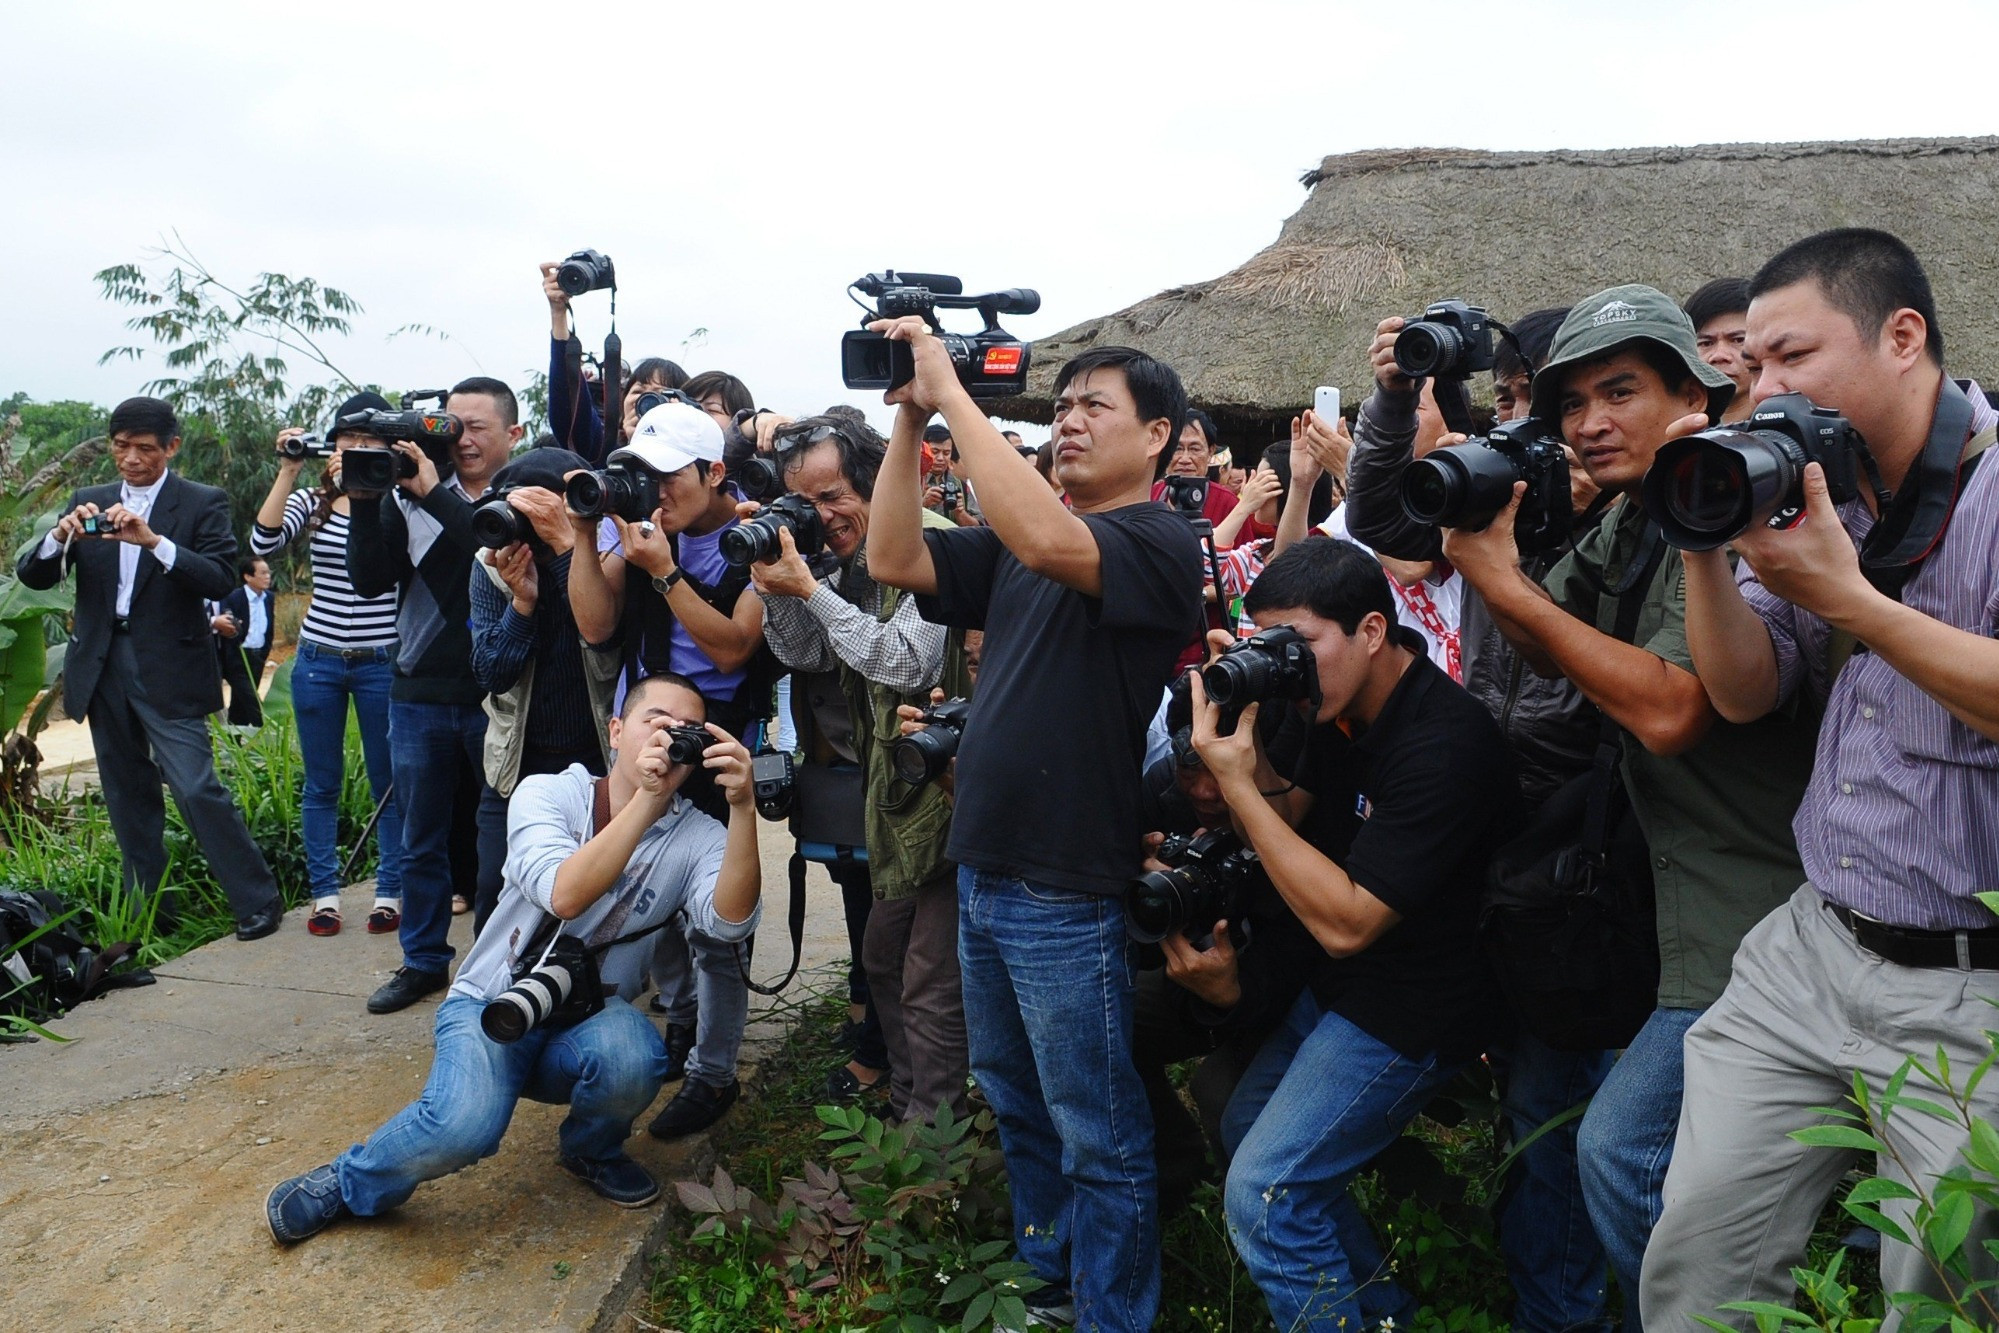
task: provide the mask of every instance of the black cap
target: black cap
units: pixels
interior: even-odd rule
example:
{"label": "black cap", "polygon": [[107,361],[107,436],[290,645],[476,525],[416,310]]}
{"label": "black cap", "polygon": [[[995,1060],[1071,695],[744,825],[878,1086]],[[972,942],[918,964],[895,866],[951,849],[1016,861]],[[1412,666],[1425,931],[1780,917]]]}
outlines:
{"label": "black cap", "polygon": [[394,408],[382,395],[369,391],[363,391],[352,396],[339,406],[333,415],[333,425],[328,429],[326,438],[331,439],[339,433],[339,423],[349,415],[370,410],[390,411]]}
{"label": "black cap", "polygon": [[564,491],[566,473],[590,468],[588,461],[574,452],[562,448],[545,447],[532,449],[508,462],[492,478],[491,485],[494,489],[528,486],[545,488],[561,495]]}

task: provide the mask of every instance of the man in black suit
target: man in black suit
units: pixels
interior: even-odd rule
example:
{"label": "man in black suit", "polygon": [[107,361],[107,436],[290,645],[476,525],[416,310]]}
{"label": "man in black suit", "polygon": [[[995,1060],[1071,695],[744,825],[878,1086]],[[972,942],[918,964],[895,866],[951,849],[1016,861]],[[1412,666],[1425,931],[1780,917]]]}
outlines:
{"label": "man in black suit", "polygon": [[238,564],[243,583],[221,600],[217,614],[211,618],[224,681],[229,685],[228,721],[233,725],[259,727],[263,719],[258,689],[272,645],[274,629],[274,600],[269,563],[258,557],[246,557]]}
{"label": "man in black suit", "polygon": [[74,628],[65,661],[65,710],[89,721],[103,793],[123,859],[126,888],[142,894],[158,893],[165,874],[163,778],[228,896],[242,940],[254,940],[276,931],[283,909],[272,873],[215,772],[206,718],[222,706],[220,677],[205,600],[225,598],[237,585],[236,549],[225,491],[184,480],[168,469],[181,444],[175,413],[163,400],[133,397],[115,408],[106,429],[121,482],[79,489],[56,527],[19,561],[16,573],[29,588],[51,589],[74,567],[77,579]]}

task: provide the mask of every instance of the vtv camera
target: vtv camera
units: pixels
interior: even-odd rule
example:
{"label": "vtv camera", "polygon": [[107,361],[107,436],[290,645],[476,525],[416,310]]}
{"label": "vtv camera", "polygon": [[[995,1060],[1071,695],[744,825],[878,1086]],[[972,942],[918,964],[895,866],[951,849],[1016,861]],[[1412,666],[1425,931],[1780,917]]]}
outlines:
{"label": "vtv camera", "polygon": [[[1024,393],[1031,356],[1029,345],[1007,333],[997,322],[1001,314],[1032,314],[1040,308],[1040,298],[1034,290],[1017,288],[965,297],[961,280],[954,276],[898,272],[889,270],[866,275],[850,284],[850,291],[876,299],[872,309],[855,297],[867,312],[862,323],[913,315],[921,316],[942,341],[955,367],[959,381],[974,399],[1002,399]],[[915,373],[910,346],[864,328],[847,331],[841,347],[843,381],[849,389],[893,390],[911,382]],[[978,310],[985,324],[980,332],[967,336],[943,332],[936,315],[942,309]]]}
{"label": "vtv camera", "polygon": [[1573,514],[1567,458],[1560,435],[1540,419],[1532,417],[1497,424],[1486,436],[1434,451],[1411,465],[1401,478],[1401,503],[1410,520],[1427,526],[1478,531],[1484,529],[1511,502],[1514,483],[1524,480],[1528,486],[1515,519],[1515,541],[1523,555],[1556,550],[1569,540]]}
{"label": "vtv camera", "polygon": [[402,394],[400,410],[366,409],[339,418],[331,435],[347,432],[363,433],[384,441],[384,446],[351,446],[341,459],[341,490],[386,493],[399,481],[416,477],[417,465],[401,452],[385,446],[391,442],[414,442],[443,476],[455,470],[450,451],[464,435],[463,421],[449,412],[416,410],[413,403],[428,398],[442,402],[447,394],[441,390]]}
{"label": "vtv camera", "polygon": [[1817,461],[1824,470],[1829,497],[1836,506],[1859,495],[1857,464],[1866,451],[1865,442],[1849,421],[1833,409],[1817,407],[1803,394],[1791,393],[1768,397],[1747,420],[1711,428],[1666,443],[1658,451],[1642,482],[1643,503],[1668,543],[1682,550],[1707,550],[1722,546],[1758,524],[1780,529],[1792,526],[1805,514],[1803,475],[1806,464]]}

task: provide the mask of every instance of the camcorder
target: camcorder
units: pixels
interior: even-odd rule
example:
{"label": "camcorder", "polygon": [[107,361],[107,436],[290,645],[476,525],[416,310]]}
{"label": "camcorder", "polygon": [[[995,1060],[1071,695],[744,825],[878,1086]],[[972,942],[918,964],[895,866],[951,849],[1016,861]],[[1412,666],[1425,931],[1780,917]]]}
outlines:
{"label": "camcorder", "polygon": [[1141,944],[1157,944],[1175,931],[1185,934],[1201,949],[1212,947],[1212,925],[1218,920],[1229,921],[1231,935],[1241,941],[1240,922],[1248,898],[1264,874],[1259,856],[1227,828],[1192,835],[1168,835],[1154,856],[1169,869],[1144,872],[1127,886],[1124,901],[1127,934]]}
{"label": "camcorder", "polygon": [[649,469],[631,459],[621,459],[600,470],[580,472],[570,477],[564,487],[565,500],[571,513],[579,517],[601,519],[612,514],[630,523],[645,521],[659,507],[658,476]]}
{"label": "camcorder", "polygon": [[277,451],[283,458],[300,460],[312,457],[329,457],[337,453],[337,446],[331,441],[317,436],[305,435],[289,437],[278,442]]}
{"label": "camcorder", "polygon": [[596,290],[616,288],[615,266],[609,257],[591,248],[574,252],[561,262],[556,274],[559,287],[571,298]]}
{"label": "camcorder", "polygon": [[795,762],[789,752],[767,750],[752,757],[751,778],[753,800],[758,813],[767,820],[782,821],[789,817],[795,804],[796,790]]}
{"label": "camcorder", "polygon": [[522,487],[495,488],[473,508],[471,524],[475,538],[482,547],[499,549],[517,542],[527,541],[533,534],[532,524],[526,515],[507,503],[507,496]]}
{"label": "camcorder", "polygon": [[891,763],[897,778],[913,786],[921,786],[934,781],[942,775],[957,752],[969,714],[970,702],[963,698],[955,698],[926,710],[919,720],[924,729],[900,737],[891,744]]}
{"label": "camcorder", "polygon": [[[1040,308],[1040,298],[1034,290],[1017,288],[971,296],[963,295],[962,281],[952,275],[886,272],[868,274],[850,284],[849,290],[876,300],[873,309],[855,296],[866,312],[862,322],[920,315],[940,339],[951,358],[959,380],[974,399],[995,399],[1016,396],[1025,390],[1031,356],[1029,345],[1007,333],[997,323],[1001,314],[1032,314]],[[841,349],[843,382],[850,389],[894,390],[910,382],[915,374],[910,346],[864,328],[846,332]],[[938,310],[978,310],[985,326],[975,335],[945,333],[937,319]]]}
{"label": "camcorder", "polygon": [[1492,370],[1495,358],[1491,323],[1486,310],[1457,299],[1449,299],[1429,305],[1421,315],[1407,320],[1394,345],[1394,357],[1400,371],[1413,378],[1464,379],[1473,374]]}
{"label": "camcorder", "polygon": [[673,725],[666,730],[669,736],[667,756],[671,763],[681,765],[698,765],[707,747],[716,743],[713,737],[702,725]]}
{"label": "camcorder", "polygon": [[1278,626],[1232,645],[1202,671],[1202,682],[1208,697],[1222,710],[1218,734],[1232,735],[1243,711],[1253,702],[1308,700],[1316,707],[1322,699],[1316,661],[1308,643],[1290,626]]}
{"label": "camcorder", "polygon": [[824,528],[816,508],[800,495],[785,494],[770,502],[753,518],[725,531],[719,541],[720,554],[732,565],[740,566],[777,559],[783,552],[778,534],[787,528],[791,531],[797,553],[809,561],[824,549]]}
{"label": "camcorder", "polygon": [[1666,443],[1658,451],[1641,484],[1644,506],[1669,544],[1683,550],[1708,550],[1724,545],[1758,524],[1778,529],[1794,526],[1805,513],[1804,476],[1805,465],[1816,461],[1823,468],[1831,501],[1841,505],[1859,495],[1858,465],[1867,444],[1847,419],[1833,409],[1818,407],[1802,394],[1790,393],[1767,398],[1747,420],[1707,429]]}
{"label": "camcorder", "polygon": [[1536,554],[1560,548],[1569,538],[1573,514],[1567,457],[1559,433],[1536,417],[1496,424],[1486,436],[1434,451],[1413,463],[1401,477],[1401,502],[1406,515],[1425,526],[1478,531],[1484,529],[1510,503],[1515,482],[1528,483],[1515,522],[1516,545],[1523,554]]}
{"label": "camcorder", "polygon": [[515,968],[513,985],[485,1005],[481,1013],[481,1029],[495,1042],[507,1044],[517,1041],[536,1028],[545,1026],[554,1031],[570,1027],[600,1012],[604,1006],[602,984],[596,957],[581,940],[558,931],[532,964],[526,960],[535,953],[531,945]]}
{"label": "camcorder", "polygon": [[[454,471],[451,450],[463,436],[463,421],[448,412],[415,410],[413,403],[425,399],[445,400],[446,390],[412,392],[402,395],[400,410],[367,409],[340,417],[332,433],[336,436],[345,432],[363,432],[387,443],[414,442],[443,475]],[[399,481],[417,476],[417,465],[399,451],[383,446],[352,446],[342,458],[340,486],[343,491],[387,492]]]}

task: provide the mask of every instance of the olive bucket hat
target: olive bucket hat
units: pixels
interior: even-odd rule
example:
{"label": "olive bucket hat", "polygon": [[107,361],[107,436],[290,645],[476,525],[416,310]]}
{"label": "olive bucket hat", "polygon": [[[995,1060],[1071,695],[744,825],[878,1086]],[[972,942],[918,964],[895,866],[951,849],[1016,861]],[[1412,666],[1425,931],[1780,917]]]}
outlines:
{"label": "olive bucket hat", "polygon": [[1567,369],[1604,358],[1637,341],[1649,341],[1668,349],[1707,387],[1709,422],[1717,422],[1735,393],[1733,381],[1699,357],[1694,326],[1680,306],[1658,289],[1633,283],[1611,288],[1589,297],[1572,308],[1555,335],[1547,363],[1534,375],[1531,396],[1532,415],[1552,424],[1560,423],[1560,399]]}

